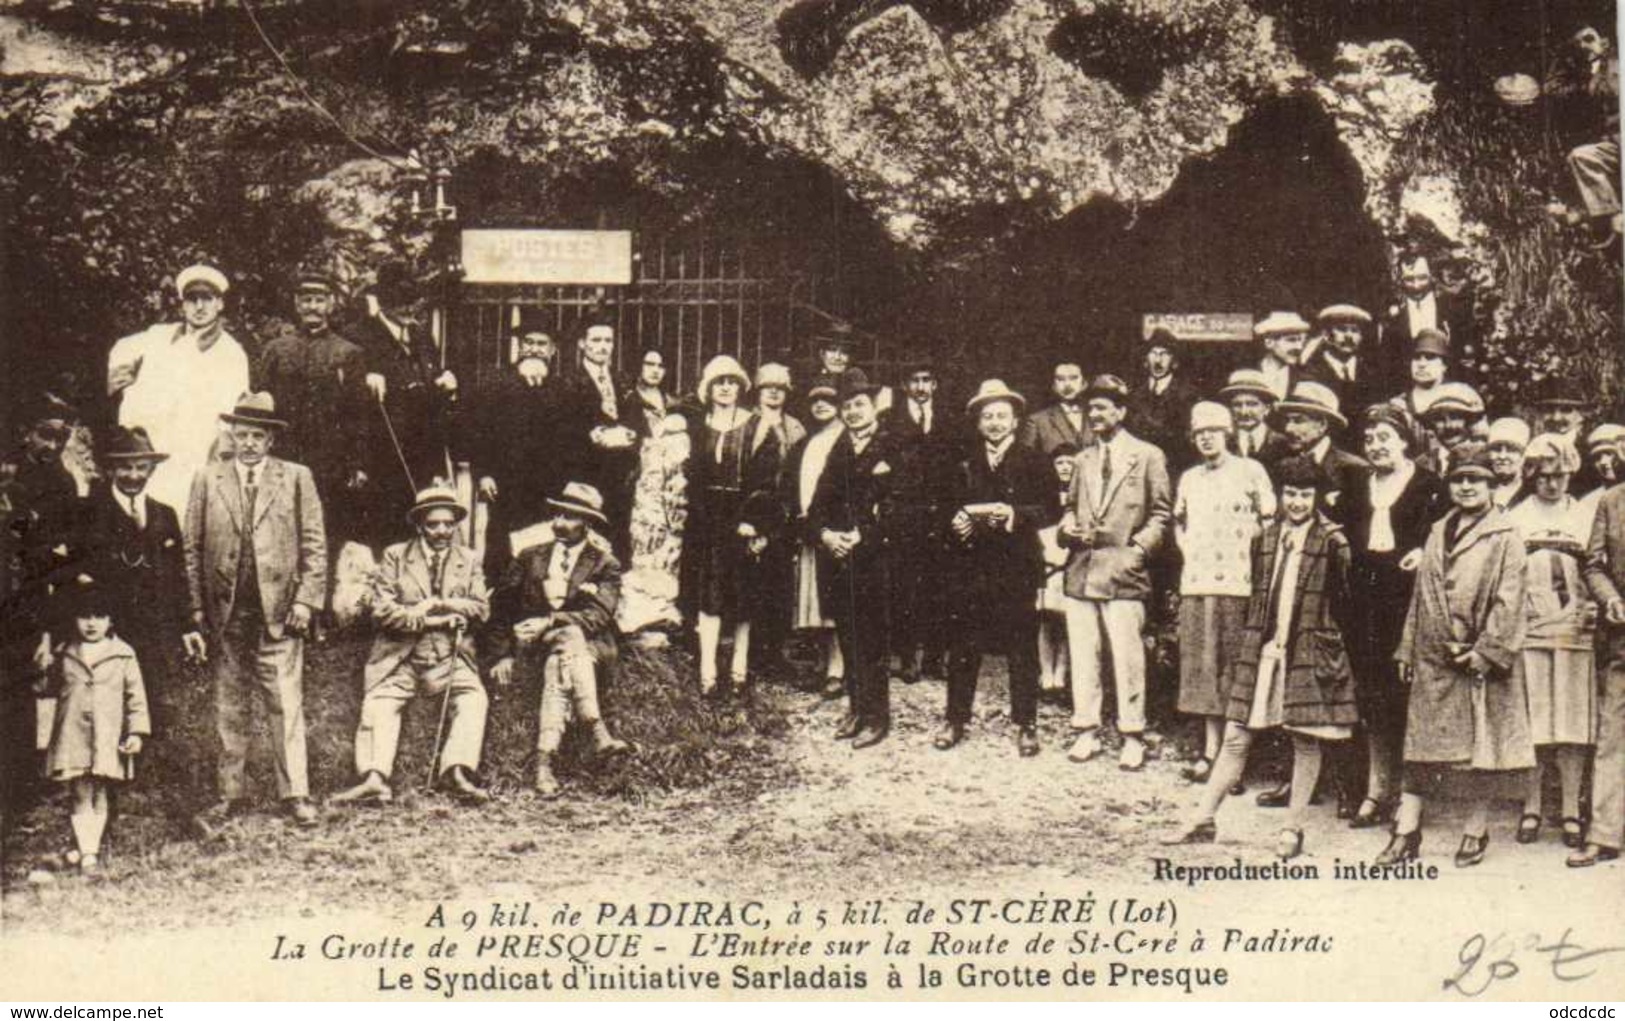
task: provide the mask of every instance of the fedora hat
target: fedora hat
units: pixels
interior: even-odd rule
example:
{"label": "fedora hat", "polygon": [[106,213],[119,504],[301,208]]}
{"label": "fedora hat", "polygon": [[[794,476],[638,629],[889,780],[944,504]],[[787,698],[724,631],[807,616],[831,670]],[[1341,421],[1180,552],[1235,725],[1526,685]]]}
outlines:
{"label": "fedora hat", "polygon": [[545,501],[552,507],[595,520],[607,526],[608,522],[603,510],[603,497],[598,489],[585,483],[571,482],[566,484],[560,496],[556,498],[550,497]]}
{"label": "fedora hat", "polygon": [[126,462],[141,461],[158,462],[168,459],[169,454],[156,452],[144,427],[137,426],[128,429],[119,427],[111,433],[101,454],[101,459],[110,462]]}
{"label": "fedora hat", "polygon": [[1000,379],[988,379],[980,384],[976,393],[966,404],[967,415],[977,414],[983,405],[996,401],[1006,401],[1012,404],[1018,415],[1025,411],[1025,399],[1018,393],[1012,390]]}
{"label": "fedora hat", "polygon": [[1277,336],[1308,333],[1311,326],[1296,313],[1276,311],[1271,313],[1253,327],[1254,338],[1261,339]]}
{"label": "fedora hat", "polygon": [[1243,394],[1251,394],[1271,403],[1275,402],[1276,396],[1267,379],[1260,370],[1243,368],[1231,372],[1227,383],[1219,392],[1219,397],[1226,398]]}
{"label": "fedora hat", "polygon": [[1083,397],[1088,400],[1098,397],[1109,399],[1121,406],[1127,404],[1130,394],[1130,387],[1117,375],[1103,374],[1093,378],[1084,392]]}
{"label": "fedora hat", "polygon": [[1310,381],[1299,381],[1293,388],[1287,399],[1277,403],[1276,413],[1296,412],[1318,416],[1337,423],[1341,427],[1347,428],[1348,422],[1341,412],[1340,402],[1335,392],[1325,385]]}
{"label": "fedora hat", "polygon": [[467,510],[458,500],[454,491],[444,486],[431,486],[418,491],[413,505],[408,514],[409,519],[415,524],[421,516],[431,510],[443,508],[453,510],[457,522],[467,518]]}
{"label": "fedora hat", "polygon": [[708,401],[711,386],[720,379],[732,378],[738,381],[742,393],[750,388],[750,380],[746,372],[739,362],[730,355],[720,354],[713,357],[704,368],[697,389],[698,396],[702,402]]}
{"label": "fedora hat", "polygon": [[259,426],[269,428],[285,428],[289,425],[285,420],[275,417],[275,399],[268,391],[246,392],[240,396],[233,411],[220,416],[221,420],[231,424],[239,424]]}
{"label": "fedora hat", "polygon": [[839,400],[843,402],[854,397],[864,395],[873,396],[883,388],[879,383],[871,381],[866,373],[862,369],[851,368],[841,374],[839,388]]}

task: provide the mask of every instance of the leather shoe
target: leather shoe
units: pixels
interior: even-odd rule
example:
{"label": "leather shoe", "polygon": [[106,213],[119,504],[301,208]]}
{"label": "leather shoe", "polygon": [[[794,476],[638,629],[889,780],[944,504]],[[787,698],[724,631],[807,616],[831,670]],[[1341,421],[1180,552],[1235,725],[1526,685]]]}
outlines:
{"label": "leather shoe", "polygon": [[1084,731],[1078,735],[1068,753],[1069,760],[1079,763],[1087,762],[1100,752],[1100,746],[1098,738],[1093,731]]}
{"label": "leather shoe", "polygon": [[1515,841],[1520,844],[1530,844],[1537,841],[1540,833],[1542,820],[1539,814],[1526,812],[1520,818],[1515,834]]}
{"label": "leather shoe", "polygon": [[1201,758],[1194,763],[1183,767],[1180,771],[1181,778],[1194,785],[1204,785],[1210,777],[1214,761],[1206,758]]}
{"label": "leather shoe", "polygon": [[1119,768],[1124,771],[1137,772],[1143,768],[1145,761],[1146,747],[1143,741],[1137,737],[1130,736],[1125,738],[1119,759]]}
{"label": "leather shoe", "polygon": [[857,750],[862,750],[878,744],[888,736],[888,728],[882,727],[865,727],[852,739],[852,749]]}
{"label": "leather shoe", "polygon": [[1200,844],[1208,844],[1216,842],[1216,826],[1212,819],[1189,825],[1176,833],[1165,835],[1160,839],[1160,843],[1165,846]]}
{"label": "leather shoe", "polygon": [[296,826],[305,829],[316,828],[320,823],[319,815],[314,805],[306,798],[295,798],[290,801],[288,810],[291,819]]}
{"label": "leather shoe", "polygon": [[1415,860],[1419,857],[1419,851],[1421,840],[1421,830],[1417,829],[1405,834],[1394,833],[1388,844],[1376,857],[1373,863],[1379,866],[1395,865]]}
{"label": "leather shoe", "polygon": [[834,740],[848,740],[855,737],[863,728],[862,722],[855,714],[849,713],[838,726],[834,734]]}
{"label": "leather shoe", "polygon": [[1291,793],[1291,783],[1286,783],[1259,793],[1256,797],[1255,802],[1258,807],[1267,808],[1284,808],[1289,804]]}
{"label": "leather shoe", "polygon": [[1584,825],[1580,819],[1572,817],[1566,817],[1562,820],[1563,844],[1571,849],[1577,849],[1584,846]]}
{"label": "leather shoe", "polygon": [[1587,843],[1583,848],[1576,851],[1568,856],[1565,861],[1566,866],[1572,868],[1583,868],[1606,862],[1617,860],[1620,856],[1619,849],[1594,843]]}
{"label": "leather shoe", "polygon": [[369,770],[360,783],[329,796],[328,801],[334,804],[364,803],[377,804],[384,804],[393,800],[393,792],[381,773]]}
{"label": "leather shoe", "polygon": [[1488,832],[1481,835],[1463,834],[1461,843],[1454,857],[1454,863],[1459,868],[1463,868],[1475,866],[1483,861],[1486,853],[1489,840]]}
{"label": "leather shoe", "polygon": [[463,766],[454,766],[446,773],[445,782],[447,787],[455,797],[465,802],[473,804],[482,804],[488,802],[491,796],[488,790],[476,784]]}
{"label": "leather shoe", "polygon": [[961,742],[964,737],[964,728],[962,724],[955,722],[947,722],[933,741],[933,747],[942,751],[950,750]]}
{"label": "leather shoe", "polygon": [[1017,742],[1018,752],[1021,757],[1034,757],[1040,753],[1040,745],[1034,726],[1022,726],[1018,733]]}
{"label": "leather shoe", "polygon": [[1284,861],[1299,856],[1303,853],[1304,835],[1303,830],[1288,828],[1282,830],[1278,837],[1274,850],[1277,857]]}
{"label": "leather shoe", "polygon": [[1360,805],[1349,821],[1349,828],[1354,829],[1374,828],[1392,821],[1394,806],[1392,802],[1367,797],[1361,801]]}

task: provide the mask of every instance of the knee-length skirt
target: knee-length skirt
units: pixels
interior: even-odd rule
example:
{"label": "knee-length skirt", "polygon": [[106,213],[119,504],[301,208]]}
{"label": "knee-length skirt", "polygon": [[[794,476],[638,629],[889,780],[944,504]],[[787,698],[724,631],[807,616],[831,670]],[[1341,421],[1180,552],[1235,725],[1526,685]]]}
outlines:
{"label": "knee-length skirt", "polygon": [[1241,645],[1248,601],[1245,596],[1197,595],[1184,597],[1180,601],[1178,628],[1180,659],[1178,708],[1181,713],[1221,717],[1225,715],[1228,702],[1228,667]]}

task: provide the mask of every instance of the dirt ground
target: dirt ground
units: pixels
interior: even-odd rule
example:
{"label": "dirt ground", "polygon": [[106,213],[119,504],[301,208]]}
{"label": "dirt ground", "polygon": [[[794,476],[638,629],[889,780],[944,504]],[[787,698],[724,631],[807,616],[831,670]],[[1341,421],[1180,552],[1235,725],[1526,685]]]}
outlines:
{"label": "dirt ground", "polygon": [[[97,934],[115,925],[178,929],[272,918],[294,908],[305,915],[464,895],[476,897],[493,885],[522,884],[532,896],[569,898],[594,890],[657,887],[672,881],[717,895],[761,897],[792,890],[800,898],[838,900],[852,893],[905,898],[952,880],[990,888],[1065,888],[1147,882],[1159,835],[1173,826],[1196,792],[1178,776],[1184,731],[1160,736],[1142,773],[1122,773],[1111,750],[1081,766],[1067,760],[1067,712],[1049,703],[1040,708],[1041,755],[1025,760],[1016,755],[1000,663],[990,659],[967,742],[946,754],[930,747],[945,697],[941,683],[893,684],[895,727],[882,746],[859,752],[830,738],[842,708],[785,685],[762,686],[754,696],[786,722],[782,733],[764,738],[767,762],[699,789],[675,791],[632,801],[587,793],[576,783],[559,802],[541,802],[512,782],[485,808],[464,808],[439,795],[407,790],[387,809],[326,809],[320,829],[303,833],[264,811],[231,822],[220,840],[200,843],[178,827],[130,817],[119,821],[104,877],[91,880],[49,872],[48,847],[66,845],[66,823],[58,804],[36,812],[34,837],[10,847],[4,908],[7,933]],[[1566,875],[1554,829],[1537,846],[1519,847],[1509,839],[1517,811],[1509,803],[1496,818],[1491,855],[1476,876],[1620,889],[1619,866]],[[1267,862],[1280,814],[1254,807],[1251,792],[1222,809],[1220,844],[1180,850],[1181,863]],[[1386,840],[1380,831],[1349,831],[1328,805],[1312,810],[1305,862],[1369,860]],[[1447,804],[1433,814],[1424,855],[1447,872],[1458,835]]]}

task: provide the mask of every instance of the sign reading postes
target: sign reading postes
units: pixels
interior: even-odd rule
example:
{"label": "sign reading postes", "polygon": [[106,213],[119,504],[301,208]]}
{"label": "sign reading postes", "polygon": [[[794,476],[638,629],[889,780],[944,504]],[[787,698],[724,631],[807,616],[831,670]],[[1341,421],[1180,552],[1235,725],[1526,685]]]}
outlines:
{"label": "sign reading postes", "polygon": [[628,231],[517,229],[472,229],[461,232],[461,259],[467,284],[532,284],[625,285],[632,281],[632,233]]}
{"label": "sign reading postes", "polygon": [[1159,328],[1168,330],[1180,341],[1207,343],[1249,341],[1253,339],[1254,318],[1248,313],[1148,313],[1143,316],[1142,338],[1147,339]]}

